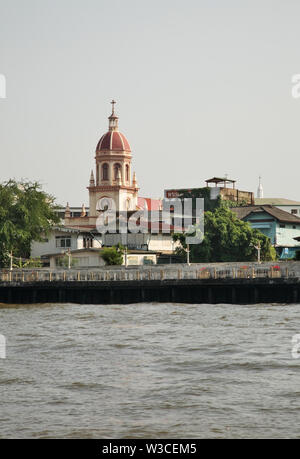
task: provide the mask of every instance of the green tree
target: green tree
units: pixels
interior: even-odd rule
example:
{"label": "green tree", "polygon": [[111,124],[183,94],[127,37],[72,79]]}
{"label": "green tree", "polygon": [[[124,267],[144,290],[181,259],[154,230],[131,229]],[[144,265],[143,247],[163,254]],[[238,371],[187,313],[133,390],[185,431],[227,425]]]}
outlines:
{"label": "green tree", "polygon": [[27,268],[39,268],[43,266],[41,259],[39,258],[22,259],[21,257],[17,258],[14,257],[13,268],[20,268],[18,269]]}
{"label": "green tree", "polygon": [[235,201],[222,201],[222,204],[228,207],[229,209],[232,208],[242,207],[249,206],[248,201],[244,199],[237,202]]}
{"label": "green tree", "polygon": [[109,248],[104,248],[100,254],[104,261],[105,261],[106,265],[122,265],[123,263],[123,259],[124,247],[120,244],[117,245]]}
{"label": "green tree", "polygon": [[[67,268],[69,267],[69,258],[66,254],[65,256],[57,258],[56,260],[56,264],[58,267]],[[70,267],[73,268],[78,264],[79,260],[72,257],[70,261]]]}
{"label": "green tree", "polygon": [[32,241],[38,241],[42,240],[43,235],[47,234],[53,225],[59,223],[59,218],[56,213],[55,198],[41,190],[41,185],[37,182],[30,182],[10,180],[0,184],[0,266],[8,266],[8,255],[11,251],[15,257],[30,258],[30,249]]}
{"label": "green tree", "polygon": [[213,200],[210,197],[211,188],[207,187],[203,187],[201,188],[193,189],[187,190],[189,189],[184,189],[180,190],[180,194],[179,194],[178,198],[183,199],[187,198],[195,200],[196,198],[200,198],[204,199],[204,210],[207,211],[213,211],[221,205],[222,201],[220,196],[216,197],[218,198]]}
{"label": "green tree", "polygon": [[[190,262],[224,262],[253,261],[257,261],[257,251],[255,248],[260,242],[261,248],[261,260],[268,261],[276,259],[276,250],[272,247],[270,239],[258,230],[251,228],[250,224],[238,219],[230,210],[226,205],[222,205],[213,212],[206,212],[204,218],[205,229],[204,234],[204,239],[202,243],[190,246]],[[173,238],[180,241],[182,247],[177,250],[179,255],[184,256],[186,249],[185,235],[174,234]]]}

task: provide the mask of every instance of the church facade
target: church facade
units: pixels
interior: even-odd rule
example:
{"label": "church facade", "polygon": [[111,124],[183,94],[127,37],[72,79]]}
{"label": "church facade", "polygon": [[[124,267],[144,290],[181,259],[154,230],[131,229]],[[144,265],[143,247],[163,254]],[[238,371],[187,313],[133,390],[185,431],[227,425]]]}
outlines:
{"label": "church facade", "polygon": [[[173,242],[171,234],[167,234],[160,229],[151,234],[151,230],[134,233],[127,232],[126,234],[105,232],[99,233],[97,227],[97,221],[99,217],[105,210],[105,204],[113,201],[118,218],[124,214],[128,217],[136,212],[144,210],[155,211],[159,215],[161,211],[161,201],[138,197],[139,190],[135,173],[132,169],[132,154],[129,142],[123,133],[119,132],[119,119],[115,112],[115,101],[112,101],[112,112],[108,119],[108,131],[103,134],[96,147],[94,170],[91,171],[89,183],[87,188],[89,193],[89,206],[82,206],[80,214],[76,212],[67,203],[62,220],[62,226],[54,228],[51,235],[47,235],[43,242],[33,242],[31,256],[53,259],[56,255],[61,254],[65,251],[74,252],[78,258],[79,251],[85,251],[89,252],[93,249],[99,249],[115,245],[119,243],[126,246],[130,250],[134,251],[139,250],[145,252],[145,260],[149,260],[146,252],[154,252],[158,254],[171,255],[177,245]],[[143,259],[139,258],[139,264],[143,264]],[[137,258],[132,256],[132,260]],[[86,266],[90,266],[86,261]]]}
{"label": "church facade", "polygon": [[135,171],[132,174],[132,155],[130,145],[124,134],[119,131],[118,125],[119,119],[115,112],[115,101],[112,101],[112,114],[108,117],[109,123],[108,130],[100,139],[97,145],[95,153],[95,170],[92,170],[88,187],[89,195],[89,210],[88,214],[83,206],[81,217],[72,217],[68,204],[65,213],[65,226],[76,227],[96,228],[96,222],[102,209],[98,207],[101,200],[112,200],[116,207],[116,212],[135,211],[138,209],[138,189]]}

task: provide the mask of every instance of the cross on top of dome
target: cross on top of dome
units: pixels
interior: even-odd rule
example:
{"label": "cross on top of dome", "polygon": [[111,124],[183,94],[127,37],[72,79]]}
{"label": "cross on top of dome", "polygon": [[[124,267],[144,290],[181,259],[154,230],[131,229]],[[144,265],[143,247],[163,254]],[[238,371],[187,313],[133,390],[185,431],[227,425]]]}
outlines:
{"label": "cross on top of dome", "polygon": [[114,100],[111,101],[112,107],[112,115],[114,115],[114,111],[115,107],[114,107],[116,103],[116,101]]}
{"label": "cross on top of dome", "polygon": [[103,135],[98,143],[96,148],[96,152],[103,152],[112,151],[119,152],[117,151],[127,152],[131,152],[131,149],[127,139],[121,132],[119,132],[118,126],[118,122],[119,118],[115,113],[115,108],[116,100],[111,100],[112,108],[112,114],[108,117],[109,121],[109,128],[108,132]]}
{"label": "cross on top of dome", "polygon": [[112,113],[109,118],[109,130],[112,131],[117,131],[118,129],[118,117],[115,113],[115,107],[116,101],[114,100],[111,101],[112,107]]}

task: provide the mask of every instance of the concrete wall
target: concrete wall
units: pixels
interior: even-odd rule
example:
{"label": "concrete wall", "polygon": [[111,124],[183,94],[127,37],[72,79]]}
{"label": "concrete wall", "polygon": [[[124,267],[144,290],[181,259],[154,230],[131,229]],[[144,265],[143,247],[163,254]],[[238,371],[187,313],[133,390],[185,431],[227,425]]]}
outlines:
{"label": "concrete wall", "polygon": [[[101,256],[97,253],[90,253],[86,252],[81,254],[80,253],[72,255],[72,259],[75,263],[73,267],[73,268],[78,269],[80,268],[97,267],[105,266],[105,263]],[[50,268],[53,269],[60,267],[57,263],[58,258],[54,256],[50,257]]]}
{"label": "concrete wall", "polygon": [[131,265],[133,265],[140,266],[149,264],[154,265],[157,263],[157,256],[154,254],[148,254],[150,255],[144,254],[128,254],[127,258],[129,267]]}
{"label": "concrete wall", "polygon": [[[167,266],[163,269],[159,266],[134,268],[114,267],[106,267],[96,270],[57,270],[53,272],[40,269],[33,273],[32,270],[16,271],[9,273],[1,271],[0,302],[12,304],[46,303],[113,304],[149,302],[158,302],[162,303],[177,302],[199,304],[223,304],[292,303],[299,304],[300,298],[300,262],[278,263],[266,263],[259,265],[248,262],[246,271],[243,263],[240,272],[235,271],[239,264],[212,264],[202,265],[205,271],[201,270],[201,264],[189,266],[175,265]],[[210,269],[210,277],[204,274]]]}
{"label": "concrete wall", "polygon": [[148,249],[152,251],[172,251],[179,245],[181,244],[178,243],[174,243],[172,239],[172,236],[167,234],[163,235],[164,234],[150,234],[149,236]]}
{"label": "concrete wall", "polygon": [[[72,256],[72,261],[75,263],[72,266],[73,269],[88,268],[97,268],[105,266],[105,263],[103,259],[100,255],[100,253],[94,253],[85,251],[82,253],[74,253]],[[127,257],[127,261],[128,265],[132,266],[155,265],[157,264],[157,258],[156,254],[134,253],[135,254],[128,253]],[[58,268],[62,268],[58,261],[62,257],[52,256],[50,258],[50,268],[53,269]],[[123,255],[123,265],[125,265],[125,258]]]}

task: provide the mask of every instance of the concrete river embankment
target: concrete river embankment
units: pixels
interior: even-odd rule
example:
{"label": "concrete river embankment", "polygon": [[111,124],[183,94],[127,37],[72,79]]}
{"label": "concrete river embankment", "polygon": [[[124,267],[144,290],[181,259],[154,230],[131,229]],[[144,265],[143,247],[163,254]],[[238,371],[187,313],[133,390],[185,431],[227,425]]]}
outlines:
{"label": "concrete river embankment", "polygon": [[214,304],[218,303],[241,304],[270,303],[300,303],[300,262],[275,262],[261,264],[253,263],[223,264],[162,265],[138,267],[108,267],[100,269],[89,268],[84,270],[49,270],[45,269],[31,270],[2,270],[0,274],[0,303],[26,304],[39,303],[67,303],[92,304],[120,304],[144,302],[164,302],[203,303]]}

